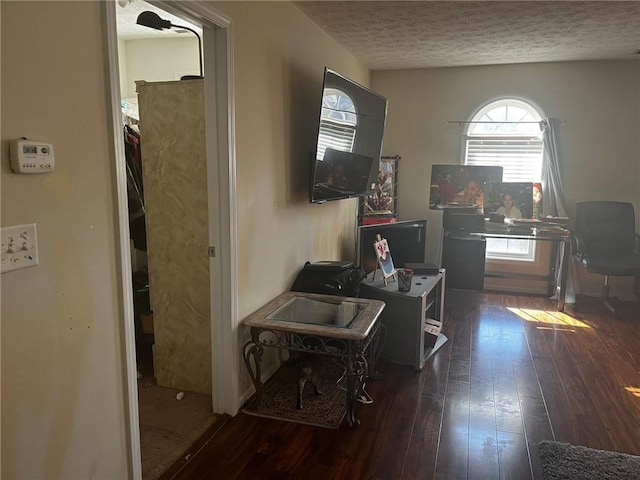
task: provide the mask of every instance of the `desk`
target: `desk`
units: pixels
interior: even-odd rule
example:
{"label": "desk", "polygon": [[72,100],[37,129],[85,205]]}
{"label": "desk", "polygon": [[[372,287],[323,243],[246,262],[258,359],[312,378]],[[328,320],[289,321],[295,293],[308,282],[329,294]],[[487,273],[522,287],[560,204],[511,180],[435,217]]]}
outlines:
{"label": "desk", "polygon": [[528,230],[520,229],[510,229],[504,225],[487,223],[483,232],[472,232],[468,233],[469,237],[476,238],[525,239],[523,240],[556,242],[560,248],[556,248],[556,260],[555,264],[560,271],[559,280],[560,286],[556,284],[554,290],[558,290],[558,302],[557,307],[558,311],[563,312],[565,307],[565,301],[568,272],[568,266],[570,259],[570,234],[566,231],[557,230],[559,232],[537,231],[534,227]]}
{"label": "desk", "polygon": [[342,359],[345,365],[347,384],[347,396],[346,415],[349,426],[353,427],[360,424],[355,415],[355,406],[358,393],[362,388],[368,372],[374,372],[378,354],[377,346],[381,334],[379,316],[385,306],[384,302],[377,300],[344,297],[300,292],[284,292],[249,317],[243,322],[250,327],[251,340],[246,343],[243,350],[245,364],[256,390],[254,405],[260,405],[264,385],[261,378],[261,363],[264,347],[269,347],[336,357]]}

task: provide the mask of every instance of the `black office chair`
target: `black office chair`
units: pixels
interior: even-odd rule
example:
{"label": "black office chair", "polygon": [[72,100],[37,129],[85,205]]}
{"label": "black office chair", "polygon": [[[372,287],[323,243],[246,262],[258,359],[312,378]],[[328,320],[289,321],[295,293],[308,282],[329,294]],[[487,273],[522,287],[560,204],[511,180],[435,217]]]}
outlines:
{"label": "black office chair", "polygon": [[[610,301],[615,299],[609,297],[609,276],[635,276],[635,292],[640,300],[640,256],[638,250],[638,241],[640,237],[635,231],[635,216],[633,204],[613,201],[592,201],[577,203],[575,230],[572,233],[572,239],[574,256],[578,259],[588,272],[605,275],[600,300],[611,313],[616,309]],[[589,298],[583,295],[576,295],[576,310],[580,310],[580,304]]]}

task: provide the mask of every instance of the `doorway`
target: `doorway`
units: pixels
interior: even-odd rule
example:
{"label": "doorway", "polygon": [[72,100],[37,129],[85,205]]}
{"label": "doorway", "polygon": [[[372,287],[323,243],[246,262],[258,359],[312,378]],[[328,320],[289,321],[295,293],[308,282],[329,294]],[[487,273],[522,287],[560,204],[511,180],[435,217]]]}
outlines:
{"label": "doorway", "polygon": [[[139,1],[120,1],[116,3],[106,2],[106,15],[109,41],[111,89],[114,107],[114,136],[116,148],[116,168],[118,188],[123,294],[124,303],[125,335],[131,455],[131,478],[142,478],[140,430],[139,422],[146,414],[138,403],[139,380],[137,355],[140,351],[140,334],[136,342],[135,326],[142,327],[137,320],[137,290],[132,283],[132,274],[138,266],[139,254],[130,242],[129,203],[122,131],[122,116],[123,96],[120,86],[123,72],[119,62],[123,41],[118,38],[117,9],[135,6],[158,11],[161,17],[176,15],[179,20],[171,23],[192,25],[202,30],[205,71],[204,90],[206,121],[206,146],[209,244],[217,254],[208,259],[210,280],[211,395],[209,402],[210,412],[236,414],[238,407],[238,371],[236,331],[237,325],[235,275],[235,203],[233,136],[232,72],[229,66],[231,46],[230,21],[209,7],[181,2],[156,2],[152,5]],[[180,392],[168,397],[174,405],[186,398],[178,399]],[[145,474],[145,479],[154,477]]]}

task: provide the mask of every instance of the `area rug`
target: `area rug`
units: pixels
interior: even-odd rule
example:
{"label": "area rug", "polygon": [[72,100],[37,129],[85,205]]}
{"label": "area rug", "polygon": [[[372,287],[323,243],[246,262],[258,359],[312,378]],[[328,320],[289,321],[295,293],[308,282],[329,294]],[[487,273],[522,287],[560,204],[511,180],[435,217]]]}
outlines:
{"label": "area rug", "polygon": [[550,441],[542,441],[539,445],[539,452],[543,474],[543,480],[640,480],[640,457],[627,454],[593,449],[585,447]]}
{"label": "area rug", "polygon": [[[267,383],[264,387],[261,404],[257,407],[253,407],[253,397],[243,410],[247,414],[334,429],[339,427],[345,414],[346,408],[346,392],[336,384],[341,378],[343,371],[342,365],[335,362],[332,358],[317,356],[321,360],[314,362],[313,367],[317,372],[321,395],[316,395],[313,387],[309,382],[305,385],[302,397],[302,403],[303,409],[297,410],[297,388],[298,368],[296,363],[290,362],[283,364]],[[339,384],[344,387],[344,380]]]}

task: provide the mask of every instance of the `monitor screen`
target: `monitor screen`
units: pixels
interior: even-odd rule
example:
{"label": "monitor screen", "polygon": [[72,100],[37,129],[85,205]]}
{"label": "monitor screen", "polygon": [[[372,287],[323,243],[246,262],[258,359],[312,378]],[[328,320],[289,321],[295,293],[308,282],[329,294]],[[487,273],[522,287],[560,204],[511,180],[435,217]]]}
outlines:
{"label": "monitor screen", "polygon": [[368,225],[359,227],[358,234],[358,265],[362,267],[367,274],[377,268],[377,258],[373,245],[378,234],[387,241],[392,260],[395,268],[403,268],[406,263],[425,263],[426,251],[426,235],[427,219],[420,220],[402,221],[391,223]]}

